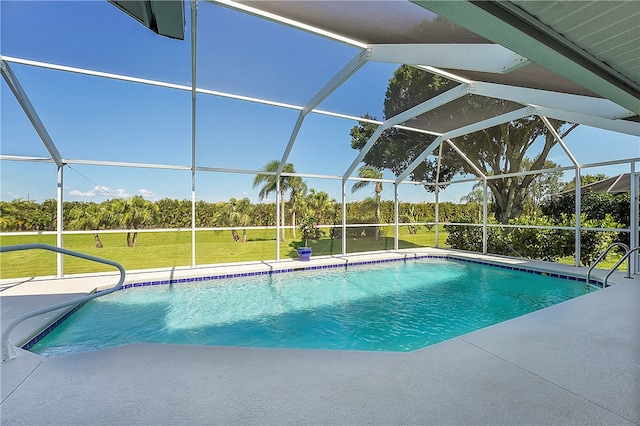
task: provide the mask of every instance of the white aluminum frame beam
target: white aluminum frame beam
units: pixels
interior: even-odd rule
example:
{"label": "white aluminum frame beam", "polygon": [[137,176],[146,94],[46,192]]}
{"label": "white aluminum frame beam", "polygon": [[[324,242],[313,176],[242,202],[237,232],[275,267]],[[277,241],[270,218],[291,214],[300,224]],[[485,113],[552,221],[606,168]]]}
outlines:
{"label": "white aluminum frame beam", "polygon": [[104,72],[62,65],[39,61],[30,60],[26,59],[2,55],[0,58],[5,61],[18,64],[38,67],[42,68],[68,72],[85,75],[89,75],[99,77],[150,85],[188,91],[192,90],[190,85],[182,85],[164,82],[155,80],[140,78],[118,74]]}
{"label": "white aluminum frame beam", "polygon": [[450,139],[446,139],[446,141],[467,163],[468,164],[474,169],[478,176],[484,180],[486,180],[486,175],[468,158],[466,154],[455,145]]}
{"label": "white aluminum frame beam", "polygon": [[0,161],[23,161],[27,162],[50,163],[54,163],[53,159],[49,157],[24,156],[8,155],[0,154]]}
{"label": "white aluminum frame beam", "polygon": [[500,45],[491,43],[492,44],[375,44],[368,46],[371,53],[371,60],[391,63],[419,65],[460,70],[465,70],[494,73],[507,73],[527,63],[528,59]]}
{"label": "white aluminum frame beam", "polygon": [[[276,181],[278,188],[282,171],[288,160],[291,151],[295,143],[300,130],[305,118],[318,105],[325,99],[368,61],[368,52],[365,50],[361,50],[319,91],[303,106],[299,114],[276,172]],[[276,260],[280,260],[280,241],[279,232],[280,224],[278,219],[276,222],[276,234],[279,236],[276,240]],[[284,203],[284,199],[280,199],[276,195],[276,217],[279,217],[280,203]],[[346,240],[343,238],[343,255],[346,250]],[[345,208],[344,201],[345,195],[343,190],[343,203],[342,208],[344,213]],[[346,184],[343,181],[343,189]],[[343,228],[343,236],[346,234]]]}
{"label": "white aluminum frame beam", "polygon": [[346,182],[351,176],[353,172],[357,166],[362,160],[366,154],[373,146],[377,141],[381,135],[387,127],[383,124],[378,127],[362,149],[360,151],[356,158],[349,167],[345,173],[342,178],[343,182]]}
{"label": "white aluminum frame beam", "polygon": [[635,136],[640,136],[640,123],[621,119],[617,120],[613,120],[597,116],[584,114],[548,107],[535,106],[538,115],[549,117],[556,119],[602,129]]}
{"label": "white aluminum frame beam", "polygon": [[197,104],[197,37],[197,21],[198,4],[197,0],[190,0],[191,28],[191,95],[191,256],[191,266],[196,267],[196,150]]}
{"label": "white aluminum frame beam", "polygon": [[93,160],[71,159],[67,159],[63,159],[65,164],[74,165],[85,165],[104,166],[123,167],[142,168],[161,169],[178,170],[189,171],[193,168],[190,166],[171,165],[161,164],[143,163],[110,161]]}
{"label": "white aluminum frame beam", "polygon": [[305,118],[311,112],[323,101],[350,77],[367,63],[369,54],[366,50],[362,50],[355,55],[333,78],[304,105],[298,117],[286,148],[282,156],[276,175],[279,177],[287,161]]}
{"label": "white aluminum frame beam", "polygon": [[218,4],[263,18],[282,24],[335,40],[354,46],[362,48],[366,48],[366,44],[360,41],[349,38],[302,22],[280,16],[263,10],[230,0],[205,0],[213,4]]}
{"label": "white aluminum frame beam", "polygon": [[439,246],[439,183],[441,167],[441,161],[443,148],[443,144],[440,142],[437,161],[436,172],[436,177],[434,185],[435,191],[435,223],[436,227],[435,234],[435,247],[438,248]]}
{"label": "white aluminum frame beam", "polygon": [[[541,115],[561,120],[631,135],[640,136],[640,125],[635,122],[619,119],[606,119],[594,110],[594,116],[566,109],[568,105],[579,105],[583,102],[589,103],[595,98],[585,97],[578,97],[574,103],[563,99],[564,95],[571,97],[578,95],[569,95],[532,89],[526,89],[503,85],[499,95],[495,89],[488,88],[494,84],[488,83],[469,82],[470,86],[470,92],[482,96],[505,96],[512,101],[527,104],[534,104],[522,95],[547,96],[553,97],[554,102],[546,101],[542,104],[555,103],[555,105],[547,106],[535,104]],[[2,60],[13,63],[92,76],[100,77],[185,91],[191,91],[191,86],[174,84],[170,83],[78,68],[6,56],[1,56]],[[304,106],[290,104],[201,88],[196,88],[198,93],[255,103],[302,111]],[[381,124],[379,121],[327,111],[314,109],[313,113],[353,120]],[[417,132],[439,135],[439,133],[404,126],[396,125],[395,127]],[[557,109],[558,104],[565,105],[563,109]],[[606,106],[607,111],[613,107]],[[421,66],[419,68],[431,68]],[[515,93],[520,94],[515,97]]]}
{"label": "white aluminum frame beam", "polygon": [[542,115],[538,115],[544,124],[554,137],[554,138],[559,144],[575,167],[581,166],[571,151],[566,145],[559,134],[558,134],[556,130],[551,124],[546,116]]}
{"label": "white aluminum frame beam", "polygon": [[[461,97],[468,93],[468,86],[465,84],[461,84],[408,110],[394,116],[380,124],[374,133],[369,139],[345,173],[342,178],[342,254],[346,255],[346,183],[353,173],[355,169],[386,129],[394,126],[445,104]],[[397,180],[394,184],[397,192]]]}
{"label": "white aluminum frame beam", "polygon": [[550,122],[547,117],[540,115],[539,117],[552,135],[565,152],[575,167],[575,212],[575,236],[574,263],[576,267],[580,266],[581,244],[581,173],[581,169],[579,163]]}
{"label": "white aluminum frame beam", "polygon": [[6,61],[0,58],[0,65],[1,73],[3,77],[38,134],[40,138],[52,157],[53,160],[58,167],[62,167],[64,163],[58,150],[30,101],[17,78]]}
{"label": "white aluminum frame beam", "polygon": [[473,168],[477,175],[481,177],[483,182],[483,217],[482,232],[483,254],[487,254],[488,240],[488,231],[487,227],[488,221],[487,217],[488,215],[488,200],[487,177],[468,157],[465,153],[461,150],[449,139],[445,141]]}
{"label": "white aluminum frame beam", "polygon": [[607,99],[571,94],[521,87],[503,85],[499,84],[474,81],[471,85],[475,94],[489,97],[502,99],[519,103],[570,111],[577,113],[600,117],[607,119],[616,119],[632,117],[635,113]]}
{"label": "white aluminum frame beam", "polygon": [[367,50],[363,49],[356,54],[335,76],[304,105],[303,111],[306,115],[315,108],[340,86],[370,60],[370,56]]}
{"label": "white aluminum frame beam", "polygon": [[[632,248],[640,246],[640,242],[638,236],[640,232],[640,213],[639,208],[640,202],[640,198],[639,194],[640,190],[640,173],[636,171],[635,163],[631,163],[631,170],[630,177],[631,181],[630,194],[630,215],[631,221],[630,226],[631,230],[630,239],[630,247]],[[630,262],[630,269],[636,273],[640,273],[640,253],[636,253],[635,255],[628,258],[628,262]]]}
{"label": "white aluminum frame beam", "polygon": [[397,177],[396,182],[402,181],[436,148],[439,143],[447,139],[450,139],[504,123],[520,119],[531,115],[535,115],[535,109],[531,107],[526,107],[504,114],[500,115],[465,126],[453,130],[445,133],[434,140],[407,168],[404,172]]}
{"label": "white aluminum frame beam", "polygon": [[436,67],[424,65],[414,65],[414,67],[418,68],[423,70],[446,78],[463,84],[470,84],[474,81],[462,77],[456,74],[440,69]]}
{"label": "white aluminum frame beam", "polygon": [[[56,201],[56,247],[63,248],[64,214],[64,195],[63,191],[64,185],[63,186],[64,178],[64,165],[58,165],[57,168]],[[63,277],[64,267],[64,258],[62,253],[56,253],[56,277]]]}
{"label": "white aluminum frame beam", "polygon": [[376,130],[365,145],[360,151],[356,158],[349,167],[343,176],[343,182],[348,179],[359,164],[381,135],[384,130],[411,119],[459,98],[469,93],[469,89],[467,85],[461,84],[422,103],[389,119],[385,120]]}
{"label": "white aluminum frame beam", "polygon": [[431,154],[446,138],[443,136],[439,136],[420,154],[416,157],[412,163],[406,168],[404,172],[399,175],[394,183],[399,183],[403,181],[421,162],[425,160],[427,156]]}

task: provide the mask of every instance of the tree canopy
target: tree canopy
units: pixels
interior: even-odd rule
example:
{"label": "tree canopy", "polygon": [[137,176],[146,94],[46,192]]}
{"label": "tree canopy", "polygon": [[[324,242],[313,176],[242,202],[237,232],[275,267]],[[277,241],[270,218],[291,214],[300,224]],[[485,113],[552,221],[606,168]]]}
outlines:
{"label": "tree canopy", "polygon": [[[557,142],[541,120],[535,116],[531,116],[459,137],[452,140],[465,154],[469,160],[486,176],[520,172],[525,169],[538,170],[543,168],[548,155]],[[472,95],[466,95],[458,100],[408,121],[404,125],[440,132],[444,132],[524,107],[509,101]],[[458,83],[407,65],[398,68],[389,82],[384,103],[384,113],[386,120],[455,87]],[[365,164],[392,171],[397,177],[436,139],[433,135],[399,129],[394,127],[385,131],[364,158]],[[510,178],[489,180],[488,185],[495,201],[496,218],[503,224],[521,214],[524,200],[528,189],[536,176],[528,175],[517,179]],[[447,142],[443,146],[439,178],[440,183],[449,181],[457,174],[478,174]],[[410,173],[410,178],[415,181],[435,182],[438,166],[437,150]],[[364,121],[351,129],[351,147],[358,150],[362,149],[378,126]],[[575,127],[561,121],[550,119],[551,125],[565,137]],[[532,153],[532,147],[536,142],[540,142],[536,147],[541,146],[538,152]],[[526,158],[534,158],[530,164],[525,163]],[[428,190],[433,191],[433,186],[424,186]],[[374,118],[366,114],[365,118]]]}

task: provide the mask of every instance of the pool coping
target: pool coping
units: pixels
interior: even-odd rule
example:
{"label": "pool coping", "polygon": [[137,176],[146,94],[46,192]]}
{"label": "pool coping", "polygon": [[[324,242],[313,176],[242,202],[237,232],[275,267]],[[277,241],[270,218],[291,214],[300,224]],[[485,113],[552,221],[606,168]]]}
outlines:
{"label": "pool coping", "polygon": [[[138,282],[122,285],[123,290],[128,288],[185,283],[246,277],[299,272],[342,268],[378,264],[399,262],[411,260],[434,259],[455,260],[470,263],[477,264],[539,275],[546,275],[557,278],[586,282],[586,278],[576,275],[554,272],[552,268],[539,268],[521,267],[507,263],[500,263],[493,260],[479,260],[457,254],[424,254],[414,253],[414,255],[389,258],[368,260],[362,260],[349,262],[348,259],[340,263],[323,263],[318,265],[308,264],[295,265],[287,268],[272,268],[265,270],[246,272],[239,272],[213,275]],[[602,287],[604,281],[594,276],[590,281]]]}

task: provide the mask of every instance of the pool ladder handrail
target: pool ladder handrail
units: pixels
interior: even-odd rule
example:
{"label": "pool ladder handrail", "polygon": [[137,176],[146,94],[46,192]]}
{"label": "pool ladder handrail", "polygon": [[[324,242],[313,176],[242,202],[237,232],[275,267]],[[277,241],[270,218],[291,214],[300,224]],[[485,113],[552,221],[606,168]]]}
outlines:
{"label": "pool ladder handrail", "polygon": [[26,313],[16,318],[5,330],[0,338],[2,357],[1,362],[8,361],[17,357],[17,351],[10,339],[10,334],[17,325],[26,319],[73,305],[80,304],[100,296],[108,294],[120,289],[124,283],[126,271],[119,263],[70,250],[45,244],[37,243],[29,244],[9,246],[0,246],[0,253],[24,250],[37,249],[43,249],[105,264],[116,267],[120,273],[120,277],[117,284],[113,287],[103,291],[95,292],[85,296],[80,297]]}
{"label": "pool ladder handrail", "polygon": [[[636,251],[640,251],[640,246],[632,249],[628,250],[616,264],[610,270],[605,277],[603,284],[603,288],[607,287],[607,282],[609,278],[616,270],[632,253]],[[634,279],[631,276],[631,262],[628,262],[627,273],[628,274],[624,277],[628,279]]]}
{"label": "pool ladder handrail", "polygon": [[[588,270],[586,280],[587,285],[591,284],[590,277],[592,271],[597,265],[608,253],[611,249],[617,246],[622,246],[625,250],[625,255],[629,251],[629,247],[625,244],[620,242],[616,242],[609,245],[597,258],[593,263]],[[628,273],[630,275],[630,267]],[[605,286],[603,282],[603,289]]]}

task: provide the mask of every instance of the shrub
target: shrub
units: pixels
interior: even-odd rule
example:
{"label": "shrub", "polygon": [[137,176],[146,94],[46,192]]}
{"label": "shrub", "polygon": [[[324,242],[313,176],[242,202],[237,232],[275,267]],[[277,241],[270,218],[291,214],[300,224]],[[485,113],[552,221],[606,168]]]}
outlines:
{"label": "shrub", "polygon": [[[470,225],[445,225],[444,228],[448,233],[446,244],[450,246],[451,248],[478,252],[482,252],[482,227]],[[472,223],[468,221],[460,222],[461,223]]]}
{"label": "shrub", "polygon": [[[617,223],[623,225],[622,227],[630,227],[630,192],[613,195],[608,193],[584,191],[581,197],[581,207],[585,220],[606,221],[608,215]],[[564,221],[566,217],[574,214],[575,210],[575,193],[570,193],[549,198],[541,207],[542,213],[559,223]],[[628,245],[630,237],[629,232],[620,232],[615,237],[615,241],[622,242]]]}
{"label": "shrub", "polygon": [[[615,240],[618,233],[609,231],[581,231],[580,238],[581,243],[580,250],[580,263],[584,266],[588,266]],[[593,228],[619,228],[623,226],[616,222],[610,214],[605,214],[604,219],[587,219],[586,214],[581,214],[581,223],[582,227]],[[564,231],[563,233],[558,233],[558,239],[562,241],[562,247],[564,247],[563,256],[574,256],[575,241],[573,232]],[[563,215],[561,226],[573,226],[575,223],[575,215],[572,215],[570,219],[567,215]]]}
{"label": "shrub", "polygon": [[[510,228],[508,234],[508,242],[522,257],[550,261],[557,261],[562,255],[562,248],[557,234],[557,230],[549,229],[525,228]],[[549,218],[545,216],[539,217],[522,216],[518,218],[510,220],[509,223],[514,225],[533,226],[555,226],[554,222]]]}
{"label": "shrub", "polygon": [[[496,254],[515,255],[526,258],[549,261],[556,261],[562,257],[574,255],[575,239],[573,231],[554,229],[520,228],[508,228],[490,227],[488,231],[487,242],[487,251]],[[601,252],[613,242],[618,233],[607,231],[581,231],[580,263],[586,267],[591,264]],[[447,242],[452,248],[482,252],[482,227],[478,226],[450,225],[445,225],[445,229],[449,232]],[[563,214],[559,223],[545,216],[539,217],[522,216],[516,219],[511,220],[509,224],[528,226],[573,226],[575,222],[575,215],[571,217]],[[590,228],[617,228],[622,227],[608,213],[603,220],[589,219],[583,214],[581,218],[582,226]],[[471,223],[468,217],[464,223]]]}

